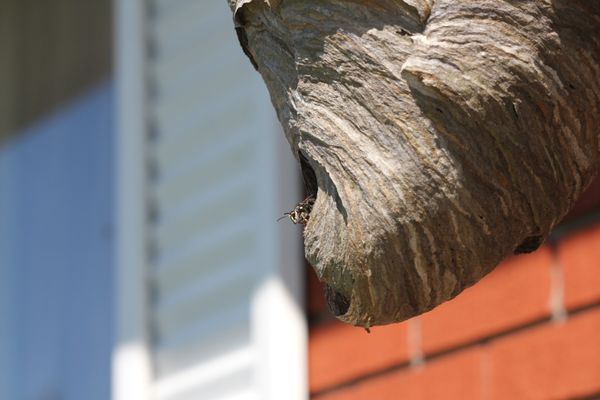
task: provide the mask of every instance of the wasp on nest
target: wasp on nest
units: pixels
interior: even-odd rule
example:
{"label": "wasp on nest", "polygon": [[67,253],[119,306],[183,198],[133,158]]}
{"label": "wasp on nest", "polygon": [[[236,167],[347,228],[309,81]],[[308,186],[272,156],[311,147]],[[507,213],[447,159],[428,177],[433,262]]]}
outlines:
{"label": "wasp on nest", "polygon": [[305,192],[309,195],[293,209],[290,212],[284,213],[283,217],[279,218],[278,221],[288,216],[294,224],[300,224],[305,225],[309,222],[310,215],[316,199],[317,189],[317,180],[316,175],[309,163],[305,155],[299,151],[298,156],[305,188]]}
{"label": "wasp on nest", "polygon": [[311,195],[297,205],[294,209],[289,212],[284,213],[284,215],[278,219],[278,221],[286,217],[288,217],[295,224],[300,224],[305,225],[308,223],[311,211],[315,202],[315,196]]}

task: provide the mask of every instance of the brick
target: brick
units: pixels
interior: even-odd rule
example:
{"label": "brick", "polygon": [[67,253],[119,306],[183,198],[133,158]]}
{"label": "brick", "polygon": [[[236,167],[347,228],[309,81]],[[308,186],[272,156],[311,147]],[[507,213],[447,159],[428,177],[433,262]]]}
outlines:
{"label": "brick", "polygon": [[464,344],[520,325],[549,315],[550,271],[552,260],[551,251],[546,246],[533,253],[512,257],[504,262],[481,281],[452,300],[423,315],[422,320],[422,330],[423,352],[426,354]]}
{"label": "brick", "polygon": [[311,393],[384,368],[404,362],[408,359],[407,340],[407,327],[405,323],[372,328],[370,334],[363,329],[344,324],[340,322],[336,322],[311,329],[309,344],[309,380]]}
{"label": "brick", "polygon": [[578,232],[560,241],[558,245],[558,259],[563,269],[564,281],[564,289],[565,305],[568,310],[583,305],[600,301],[600,225],[595,226]]}
{"label": "brick", "polygon": [[458,400],[481,399],[483,395],[482,378],[482,368],[483,356],[481,348],[475,348],[444,357],[428,363],[423,366],[389,373],[347,387],[326,395],[317,397],[318,400],[364,400],[368,399],[385,400],[410,399],[410,400],[431,399]]}
{"label": "brick", "polygon": [[491,392],[493,399],[532,399],[573,398],[600,393],[600,309],[595,309],[578,315],[569,319],[562,325],[548,323],[541,327],[529,329],[521,333],[505,337],[490,344]]}

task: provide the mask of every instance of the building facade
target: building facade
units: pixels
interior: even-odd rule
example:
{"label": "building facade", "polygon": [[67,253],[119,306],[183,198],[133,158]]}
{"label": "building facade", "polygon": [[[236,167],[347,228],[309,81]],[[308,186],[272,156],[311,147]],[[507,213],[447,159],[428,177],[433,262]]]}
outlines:
{"label": "building facade", "polygon": [[[221,0],[135,1],[98,2],[92,10],[72,0],[53,0],[42,6],[26,1],[7,2],[1,18],[12,23],[0,49],[11,60],[0,72],[3,87],[16,86],[2,102],[15,107],[3,109],[2,144],[0,151],[0,271],[2,327],[0,331],[0,398],[9,400],[88,399],[303,399],[307,397],[306,326],[303,309],[303,268],[299,228],[276,220],[301,197],[297,167],[281,133],[263,83],[240,50],[228,5]],[[95,56],[106,66],[100,73],[93,69]],[[79,77],[77,82],[58,80]],[[75,46],[86,38],[87,46]]]}

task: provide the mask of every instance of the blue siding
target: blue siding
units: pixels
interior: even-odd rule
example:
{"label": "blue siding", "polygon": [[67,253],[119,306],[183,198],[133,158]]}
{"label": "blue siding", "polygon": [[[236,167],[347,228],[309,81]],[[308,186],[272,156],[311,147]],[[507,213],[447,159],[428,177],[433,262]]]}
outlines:
{"label": "blue siding", "polygon": [[10,389],[5,388],[14,400],[105,400],[110,398],[110,360],[113,337],[113,242],[112,238],[113,200],[113,92],[111,84],[104,84],[49,118],[36,125],[0,149],[0,289],[4,289],[2,294],[0,340],[6,352],[0,367],[9,369],[3,383],[10,385]]}

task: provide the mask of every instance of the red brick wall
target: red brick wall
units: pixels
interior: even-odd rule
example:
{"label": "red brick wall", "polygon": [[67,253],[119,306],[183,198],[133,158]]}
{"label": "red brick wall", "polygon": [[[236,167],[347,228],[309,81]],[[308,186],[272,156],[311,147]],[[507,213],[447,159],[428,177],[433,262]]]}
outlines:
{"label": "red brick wall", "polygon": [[[569,223],[576,228],[565,233],[565,228],[557,230],[552,241],[534,253],[509,259],[478,284],[432,311],[404,323],[373,328],[371,333],[334,321],[325,310],[320,287],[312,273],[309,280],[309,315],[311,323],[309,350],[309,371],[311,398],[323,400],[445,399],[519,399],[600,398],[600,223],[595,223],[591,205],[588,197],[582,203],[588,209],[573,212],[580,219]],[[595,195],[599,192],[596,185],[591,192]]]}

